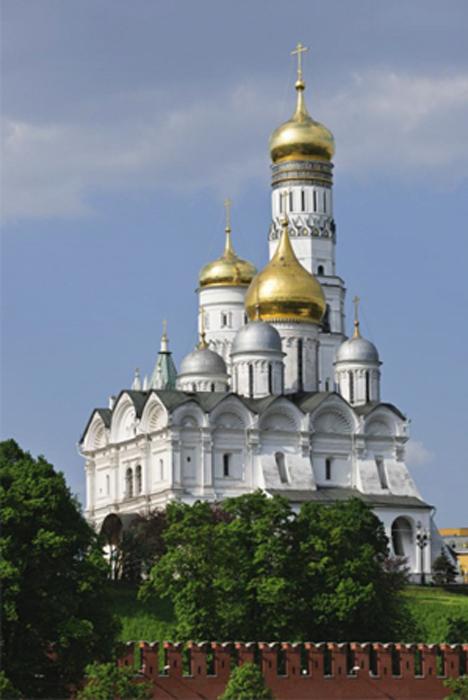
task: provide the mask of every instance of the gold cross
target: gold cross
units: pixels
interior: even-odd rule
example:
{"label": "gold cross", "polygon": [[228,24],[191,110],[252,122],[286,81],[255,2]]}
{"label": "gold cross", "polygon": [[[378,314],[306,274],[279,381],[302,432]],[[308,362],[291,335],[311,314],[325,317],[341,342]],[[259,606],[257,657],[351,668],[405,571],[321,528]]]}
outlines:
{"label": "gold cross", "polygon": [[163,336],[166,337],[167,333],[167,321],[165,318],[163,321]]}
{"label": "gold cross", "polygon": [[224,204],[226,216],[226,225],[225,230],[227,231],[231,231],[231,212],[232,200],[228,198],[224,200]]}
{"label": "gold cross", "polygon": [[359,321],[359,317],[358,313],[359,309],[359,304],[361,300],[358,296],[356,296],[352,299],[355,309],[355,316],[354,320],[358,323]]}
{"label": "gold cross", "polygon": [[299,41],[296,47],[291,53],[291,55],[297,55],[297,76],[298,80],[302,80],[302,54],[307,51],[308,51],[308,47],[303,46]]}

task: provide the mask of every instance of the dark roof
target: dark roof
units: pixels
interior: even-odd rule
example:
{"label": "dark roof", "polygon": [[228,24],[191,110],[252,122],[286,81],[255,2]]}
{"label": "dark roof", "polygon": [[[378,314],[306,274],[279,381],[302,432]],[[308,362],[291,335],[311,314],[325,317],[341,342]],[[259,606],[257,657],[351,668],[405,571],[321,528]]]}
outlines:
{"label": "dark roof", "polygon": [[95,415],[98,414],[101,418],[106,428],[109,428],[111,423],[112,411],[108,408],[96,408],[92,412],[84,430],[80,438],[79,443],[80,444],[82,443],[90,425]]}
{"label": "dark roof", "polygon": [[405,507],[432,508],[429,504],[419,498],[412,496],[405,496],[389,494],[365,494],[355,489],[349,488],[335,488],[331,487],[325,488],[322,487],[315,490],[268,489],[267,492],[273,496],[276,495],[282,496],[290,501],[300,503],[312,501],[314,502],[329,503],[348,500],[353,497],[358,498],[369,505],[375,507]]}

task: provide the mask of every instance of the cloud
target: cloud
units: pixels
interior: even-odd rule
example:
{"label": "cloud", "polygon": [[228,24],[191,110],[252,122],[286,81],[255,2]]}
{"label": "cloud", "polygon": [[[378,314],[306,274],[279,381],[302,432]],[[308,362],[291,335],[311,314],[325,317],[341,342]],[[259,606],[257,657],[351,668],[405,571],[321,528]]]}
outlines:
{"label": "cloud", "polygon": [[434,453],[427,449],[422,442],[416,440],[410,439],[406,446],[406,462],[412,467],[422,466],[432,462],[435,456]]}
{"label": "cloud", "polygon": [[[101,191],[168,188],[178,191],[209,189],[224,193],[242,190],[253,180],[268,180],[267,140],[270,130],[291,114],[294,98],[280,99],[271,80],[251,81],[235,85],[207,98],[184,98],[183,91],[176,97],[150,91],[102,97],[98,104],[83,106],[83,113],[73,121],[38,123],[10,117],[6,119],[3,131],[4,185],[3,216],[8,219],[31,217],[74,217],[91,213],[91,195]],[[337,142],[337,166],[342,174],[353,177],[380,172],[393,174],[397,177],[457,181],[464,177],[468,164],[468,75],[433,77],[374,71],[351,76],[346,84],[317,99],[309,97],[311,112],[334,131]]]}

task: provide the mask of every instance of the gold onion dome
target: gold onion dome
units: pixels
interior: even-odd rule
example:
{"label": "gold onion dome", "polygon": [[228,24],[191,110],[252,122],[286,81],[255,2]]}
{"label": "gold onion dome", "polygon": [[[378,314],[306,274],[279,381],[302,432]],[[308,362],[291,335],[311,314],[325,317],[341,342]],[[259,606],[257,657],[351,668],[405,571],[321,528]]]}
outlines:
{"label": "gold onion dome", "polygon": [[254,277],[257,271],[254,265],[248,261],[242,259],[237,256],[232,246],[230,226],[226,226],[225,232],[226,236],[225,247],[223,255],[219,258],[203,267],[199,276],[199,284],[200,288],[220,286],[248,286]]}
{"label": "gold onion dome", "polygon": [[276,129],[270,137],[270,155],[274,164],[297,160],[316,160],[328,162],[332,160],[335,150],[334,137],[330,130],[322,124],[316,121],[309,115],[305,102],[304,96],[305,84],[302,77],[301,53],[308,49],[299,44],[293,53],[298,55],[298,73],[295,85],[297,96],[296,110],[291,118]]}
{"label": "gold onion dome", "polygon": [[320,323],[326,308],[326,302],[322,288],[318,280],[301,265],[295,254],[290,241],[288,231],[288,222],[286,218],[282,222],[283,229],[281,237],[274,255],[270,261],[262,271],[256,275],[248,289],[245,300],[245,307],[250,320],[260,320],[269,322],[280,321],[289,321],[307,323]]}

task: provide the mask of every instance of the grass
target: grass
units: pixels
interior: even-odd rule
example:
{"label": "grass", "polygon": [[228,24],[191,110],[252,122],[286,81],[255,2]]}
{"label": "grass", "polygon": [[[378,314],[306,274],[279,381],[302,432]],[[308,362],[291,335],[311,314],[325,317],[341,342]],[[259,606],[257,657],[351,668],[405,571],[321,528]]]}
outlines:
{"label": "grass", "polygon": [[[116,613],[121,620],[122,626],[120,637],[122,641],[141,640],[152,641],[175,640],[175,619],[171,604],[168,600],[155,598],[150,602],[138,601],[136,587],[123,584],[115,584],[111,588]],[[449,617],[462,617],[468,621],[468,587],[461,588],[448,591],[442,588],[409,586],[404,593],[410,609],[418,623],[421,631],[418,639],[413,641],[429,643],[443,643]]]}
{"label": "grass", "polygon": [[452,617],[461,617],[468,621],[468,587],[462,587],[450,590],[434,587],[409,586],[404,593],[410,609],[418,623],[423,634],[423,639],[419,640],[429,644],[444,642],[447,626],[447,618]]}

